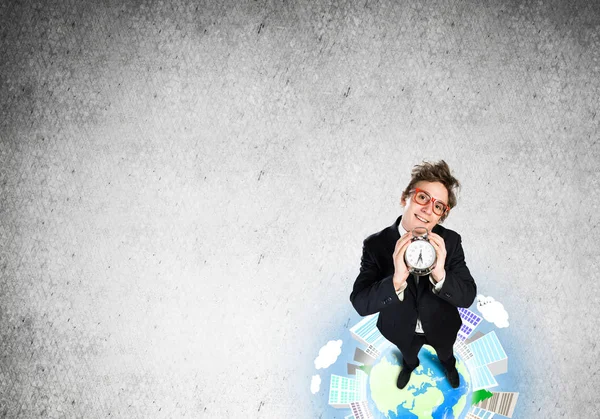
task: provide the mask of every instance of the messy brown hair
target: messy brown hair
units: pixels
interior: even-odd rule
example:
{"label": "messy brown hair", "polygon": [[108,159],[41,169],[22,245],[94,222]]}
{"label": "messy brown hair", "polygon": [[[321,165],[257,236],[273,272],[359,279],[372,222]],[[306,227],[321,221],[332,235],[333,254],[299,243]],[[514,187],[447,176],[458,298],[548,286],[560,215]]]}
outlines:
{"label": "messy brown hair", "polygon": [[[460,183],[451,173],[448,164],[443,160],[435,163],[425,162],[419,165],[415,165],[412,170],[410,182],[404,191],[403,191],[401,199],[406,201],[409,197],[410,193],[415,187],[417,183],[421,181],[434,182],[439,182],[444,185],[448,192],[448,205],[451,209],[456,206],[457,200],[455,192],[460,188]],[[439,223],[442,223],[447,217],[450,211],[448,211],[440,218]]]}

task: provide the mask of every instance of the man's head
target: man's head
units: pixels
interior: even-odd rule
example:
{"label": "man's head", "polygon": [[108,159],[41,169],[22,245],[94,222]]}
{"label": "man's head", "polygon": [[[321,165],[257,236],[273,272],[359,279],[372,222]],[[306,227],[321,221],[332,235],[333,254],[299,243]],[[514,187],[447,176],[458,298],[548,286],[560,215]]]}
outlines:
{"label": "man's head", "polygon": [[456,199],[455,190],[460,187],[459,181],[451,175],[449,167],[445,161],[442,160],[436,163],[423,162],[423,164],[415,166],[412,171],[411,180],[401,196],[401,204],[404,208],[404,213],[402,219],[402,225],[408,231],[418,226],[425,226],[430,232],[437,223],[442,223],[447,217],[451,208],[456,205]]}

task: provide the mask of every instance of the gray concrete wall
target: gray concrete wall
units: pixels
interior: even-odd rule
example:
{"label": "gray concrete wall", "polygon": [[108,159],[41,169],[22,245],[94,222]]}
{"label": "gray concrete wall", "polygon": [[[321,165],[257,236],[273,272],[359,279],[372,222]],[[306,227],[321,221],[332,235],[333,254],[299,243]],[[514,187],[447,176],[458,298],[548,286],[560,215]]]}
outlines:
{"label": "gray concrete wall", "polygon": [[399,198],[415,163],[445,158],[463,185],[458,204],[445,225],[461,233],[468,263],[481,292],[501,300],[511,316],[510,339],[504,342],[517,378],[514,391],[520,391],[518,418],[587,417],[600,401],[595,329],[600,291],[598,283],[599,184],[600,8],[594,1],[499,2],[483,5],[474,1],[360,2],[167,2],[3,2],[0,6],[0,417],[207,417],[313,418],[321,403],[308,391],[317,349],[342,329],[353,310],[348,299],[358,268],[363,238],[392,223],[400,213]]}

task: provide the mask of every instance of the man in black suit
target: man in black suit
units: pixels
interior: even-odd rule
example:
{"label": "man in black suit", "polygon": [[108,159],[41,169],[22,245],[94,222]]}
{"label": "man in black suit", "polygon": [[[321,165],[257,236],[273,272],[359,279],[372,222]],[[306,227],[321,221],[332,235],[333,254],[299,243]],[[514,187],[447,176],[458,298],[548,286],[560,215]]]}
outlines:
{"label": "man in black suit", "polygon": [[[361,317],[379,312],[377,326],[383,336],[398,347],[403,356],[402,367],[396,384],[401,389],[406,386],[414,369],[419,366],[418,353],[423,344],[431,345],[435,350],[452,387],[456,388],[460,385],[453,352],[453,345],[462,322],[457,307],[469,307],[477,295],[476,285],[465,262],[460,235],[438,224],[446,219],[450,211],[456,204],[455,189],[461,185],[451,174],[448,165],[442,160],[434,164],[425,162],[414,167],[410,183],[402,193],[401,201],[404,211],[394,224],[364,239],[360,271],[349,299]],[[410,273],[404,261],[404,254],[412,238],[411,231],[417,227],[426,227],[429,231],[429,238],[436,251],[437,259],[436,265],[429,275],[419,277]]]}

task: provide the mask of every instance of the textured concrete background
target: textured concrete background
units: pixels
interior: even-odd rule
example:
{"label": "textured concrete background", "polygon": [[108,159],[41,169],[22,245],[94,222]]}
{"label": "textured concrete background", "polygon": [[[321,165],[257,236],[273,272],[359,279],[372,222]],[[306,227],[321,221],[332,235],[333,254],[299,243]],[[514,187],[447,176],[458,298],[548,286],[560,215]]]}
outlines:
{"label": "textured concrete background", "polygon": [[481,292],[501,300],[512,317],[503,342],[518,376],[519,418],[587,417],[600,401],[596,328],[600,294],[598,275],[599,176],[600,8],[597,2],[566,1],[506,2],[482,6],[477,1],[246,2],[105,2],[0,2],[0,417],[102,417],[311,418],[320,406],[308,390],[315,356],[328,337],[344,332],[344,323],[353,312],[348,297],[358,270],[363,238],[392,223],[400,213],[399,198],[414,163],[445,158],[463,185],[458,204],[444,225],[461,233],[467,260]]}

